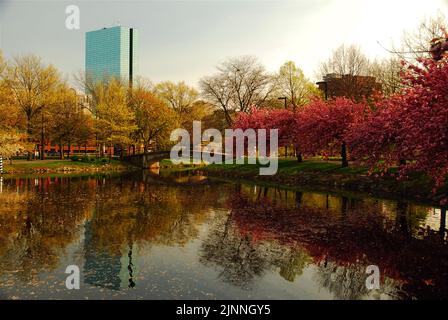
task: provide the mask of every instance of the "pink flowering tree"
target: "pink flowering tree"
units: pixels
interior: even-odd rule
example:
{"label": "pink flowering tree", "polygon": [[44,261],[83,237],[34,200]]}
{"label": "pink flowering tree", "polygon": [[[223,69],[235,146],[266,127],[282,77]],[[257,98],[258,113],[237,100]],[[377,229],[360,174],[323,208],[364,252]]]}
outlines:
{"label": "pink flowering tree", "polygon": [[317,154],[334,150],[339,148],[342,161],[342,167],[348,167],[347,152],[347,146],[345,138],[351,126],[365,111],[366,105],[362,103],[356,103],[349,99],[343,98],[338,98],[328,101],[318,100],[314,100],[297,115],[297,140],[301,142],[301,150],[306,154]]}

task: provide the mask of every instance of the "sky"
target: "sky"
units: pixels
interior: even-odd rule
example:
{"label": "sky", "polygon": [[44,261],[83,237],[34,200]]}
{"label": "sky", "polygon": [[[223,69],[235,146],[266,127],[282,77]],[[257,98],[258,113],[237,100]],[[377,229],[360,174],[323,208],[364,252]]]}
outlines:
{"label": "sky", "polygon": [[[229,57],[245,55],[256,55],[269,72],[274,72],[287,60],[293,60],[311,80],[316,80],[319,64],[330,56],[333,50],[342,44],[357,44],[371,59],[384,57],[389,54],[378,42],[387,47],[399,42],[404,30],[414,30],[423,18],[433,16],[440,12],[448,18],[448,0],[297,0],[257,1],[253,0],[157,1],[146,0],[126,1],[122,0],[80,1],[0,0],[0,47],[7,59],[17,55],[35,54],[41,57],[45,63],[52,63],[68,77],[84,69],[85,32],[115,25],[131,26],[139,30],[139,74],[155,82],[168,80],[185,82],[196,87],[201,76],[213,74],[217,65]],[[73,3],[80,8],[80,30],[68,30],[65,25],[66,15],[65,8]]]}

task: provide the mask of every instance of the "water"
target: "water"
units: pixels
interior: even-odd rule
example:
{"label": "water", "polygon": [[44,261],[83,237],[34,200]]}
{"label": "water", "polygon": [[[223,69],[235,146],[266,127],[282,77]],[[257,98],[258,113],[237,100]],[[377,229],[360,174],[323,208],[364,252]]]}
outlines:
{"label": "water", "polygon": [[[448,253],[446,232],[446,211],[433,207],[355,196],[345,197],[316,192],[294,191],[210,180],[200,176],[168,175],[159,176],[149,172],[113,177],[58,177],[18,179],[4,179],[0,191],[0,298],[5,299],[407,299],[448,298]],[[81,275],[80,290],[68,290],[65,285],[67,265],[79,266]],[[378,265],[381,275],[379,290],[368,290],[365,286],[367,265]]]}

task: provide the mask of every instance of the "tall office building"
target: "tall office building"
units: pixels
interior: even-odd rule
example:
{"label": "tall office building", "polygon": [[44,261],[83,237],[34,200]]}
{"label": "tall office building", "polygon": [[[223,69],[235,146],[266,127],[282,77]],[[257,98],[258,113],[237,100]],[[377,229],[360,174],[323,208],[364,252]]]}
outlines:
{"label": "tall office building", "polygon": [[101,81],[111,77],[118,77],[124,79],[128,79],[131,83],[136,74],[137,68],[138,33],[136,29],[128,27],[116,26],[115,27],[105,28],[99,30],[86,32],[85,63],[85,69],[88,76],[95,82]]}

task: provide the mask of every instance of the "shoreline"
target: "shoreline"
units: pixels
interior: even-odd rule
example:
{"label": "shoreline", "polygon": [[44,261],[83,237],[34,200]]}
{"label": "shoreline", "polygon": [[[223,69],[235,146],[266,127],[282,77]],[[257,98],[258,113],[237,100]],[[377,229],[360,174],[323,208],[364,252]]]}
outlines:
{"label": "shoreline", "polygon": [[[172,165],[169,160],[162,160],[159,170],[175,172],[192,172],[232,182],[237,181],[282,188],[303,190],[339,194],[349,194],[362,195],[377,198],[405,201],[440,206],[440,200],[448,194],[446,187],[434,195],[431,191],[431,186],[428,180],[423,177],[419,176],[406,180],[400,181],[392,177],[375,177],[367,174],[367,170],[359,167],[340,168],[339,163],[309,160],[299,163],[295,160],[282,159],[279,163],[278,173],[272,176],[259,176],[259,165],[176,165]],[[42,161],[17,161],[12,166],[7,163],[3,177],[10,178],[28,176],[34,176],[63,175],[72,176],[104,174],[122,174],[135,171],[142,170],[125,162],[114,160],[110,163],[99,162],[91,163],[86,163],[68,160],[44,160]]]}
{"label": "shoreline", "polygon": [[3,177],[11,177],[27,175],[38,175],[59,174],[63,175],[74,174],[85,174],[116,173],[135,171],[137,168],[127,163],[114,160],[111,162],[86,162],[67,160],[34,160],[30,161],[22,160],[13,161],[13,164],[6,164],[4,168]]}
{"label": "shoreline", "polygon": [[[370,197],[419,203],[432,205],[440,207],[440,200],[447,196],[446,186],[435,194],[432,193],[430,181],[423,177],[419,176],[400,181],[392,177],[377,177],[369,175],[364,170],[355,167],[349,168],[338,168],[339,164],[334,163],[334,169],[326,170],[322,169],[310,170],[284,170],[279,165],[279,170],[276,175],[270,176],[262,176],[258,175],[258,167],[255,165],[253,170],[248,170],[246,165],[217,166],[217,165],[206,166],[191,169],[191,171],[213,178],[217,178],[232,181],[239,181],[275,187],[292,189],[311,190],[319,192],[332,193],[339,194],[343,193],[347,194],[354,193],[360,195],[365,195]],[[286,164],[291,161],[283,160]],[[297,162],[299,168],[302,165]]]}

